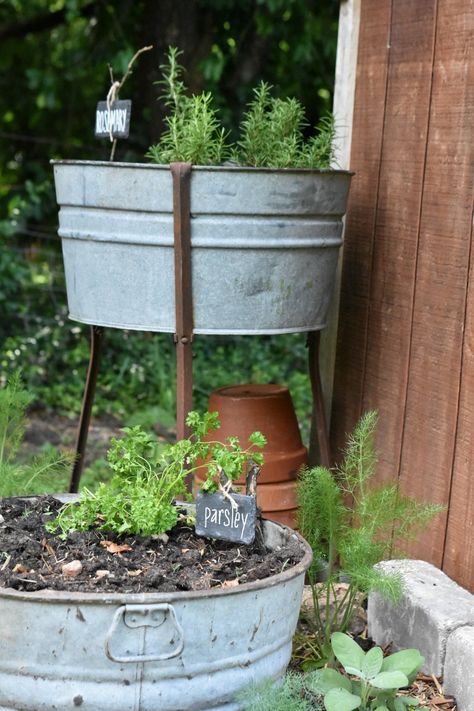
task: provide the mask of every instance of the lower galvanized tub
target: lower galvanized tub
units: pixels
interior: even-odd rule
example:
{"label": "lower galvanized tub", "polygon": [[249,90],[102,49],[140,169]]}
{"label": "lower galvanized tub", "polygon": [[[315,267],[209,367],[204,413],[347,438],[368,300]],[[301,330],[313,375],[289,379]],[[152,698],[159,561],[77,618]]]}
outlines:
{"label": "lower galvanized tub", "polygon": [[[239,587],[206,591],[134,595],[51,592],[22,593],[11,589],[0,589],[0,711],[64,711],[79,708],[84,711],[235,711],[240,707],[234,700],[237,692],[252,682],[282,677],[288,664],[301,600],[305,572],[311,561],[311,550],[301,538],[305,553],[303,560],[296,566],[278,575]],[[265,536],[269,547],[277,547],[285,537],[298,535],[290,529],[265,521]]]}
{"label": "lower galvanized tub", "polygon": [[[277,333],[316,330],[324,328],[332,294],[351,175],[348,171],[284,170],[196,166],[191,172],[191,230],[194,332],[207,334],[241,333],[246,334]],[[59,231],[62,241],[70,318],[85,323],[131,329],[175,332],[174,270],[172,177],[168,166],[78,161],[53,161],[59,216]]]}

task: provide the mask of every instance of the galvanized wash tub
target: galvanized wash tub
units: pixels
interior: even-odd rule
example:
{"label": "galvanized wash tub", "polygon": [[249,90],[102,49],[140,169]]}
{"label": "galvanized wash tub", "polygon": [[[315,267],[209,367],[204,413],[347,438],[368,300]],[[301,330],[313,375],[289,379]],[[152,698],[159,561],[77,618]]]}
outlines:
{"label": "galvanized wash tub", "polygon": [[[280,333],[323,329],[333,289],[339,248],[342,242],[342,218],[345,212],[351,176],[347,171],[280,170],[250,168],[193,166],[191,177],[191,220],[194,332],[205,334],[245,334]],[[172,177],[168,166],[80,161],[53,161],[57,200],[59,207],[59,234],[62,240],[70,318],[85,323],[130,329],[175,332]]]}
{"label": "galvanized wash tub", "polygon": [[[311,550],[299,536],[305,555],[298,565],[270,578],[234,588],[214,589],[208,591],[130,595],[46,591],[26,593],[0,587],[0,711],[64,711],[79,708],[84,711],[236,711],[239,707],[234,698],[236,693],[253,681],[282,677],[291,655],[291,643],[298,617],[305,572],[311,561]],[[285,537],[298,535],[290,529],[265,521],[265,538],[270,547],[277,547]]]}

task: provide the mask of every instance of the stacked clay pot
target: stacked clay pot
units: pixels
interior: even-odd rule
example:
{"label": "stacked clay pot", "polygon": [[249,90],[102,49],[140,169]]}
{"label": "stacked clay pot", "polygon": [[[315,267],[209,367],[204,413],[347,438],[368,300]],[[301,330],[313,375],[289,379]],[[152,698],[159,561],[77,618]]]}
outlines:
{"label": "stacked clay pot", "polygon": [[[267,444],[263,451],[265,461],[260,473],[257,484],[257,504],[262,510],[264,517],[292,527],[296,524],[296,480],[300,467],[307,463],[307,450],[303,445],[291,397],[287,387],[274,384],[246,384],[219,388],[210,394],[208,410],[218,412],[221,425],[219,429],[210,433],[209,439],[225,442],[228,437],[237,436],[245,449],[251,432],[261,431],[267,439]],[[244,476],[236,484],[245,485]],[[197,481],[203,480],[205,475],[201,473]]]}

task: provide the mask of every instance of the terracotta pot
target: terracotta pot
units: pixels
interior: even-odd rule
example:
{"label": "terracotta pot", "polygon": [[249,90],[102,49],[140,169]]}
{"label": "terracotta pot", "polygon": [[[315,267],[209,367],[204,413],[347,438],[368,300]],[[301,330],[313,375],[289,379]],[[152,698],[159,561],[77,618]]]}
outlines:
{"label": "terracotta pot", "polygon": [[[296,478],[300,467],[307,462],[307,449],[303,446],[291,397],[287,387],[274,384],[246,384],[220,388],[212,392],[209,399],[208,411],[218,411],[221,424],[220,429],[212,433],[210,438],[224,441],[230,436],[237,436],[244,447],[251,433],[258,430],[264,434],[268,442],[264,452],[265,461],[258,480],[257,491],[257,502],[265,517],[293,527],[297,505],[296,498]],[[243,477],[238,483],[245,484]]]}

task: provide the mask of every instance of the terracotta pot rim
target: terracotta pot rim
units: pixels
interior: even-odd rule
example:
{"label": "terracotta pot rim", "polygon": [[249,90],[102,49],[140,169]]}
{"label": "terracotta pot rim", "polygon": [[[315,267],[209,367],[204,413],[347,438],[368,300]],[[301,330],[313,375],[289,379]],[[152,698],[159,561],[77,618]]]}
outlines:
{"label": "terracotta pot rim", "polygon": [[251,399],[259,399],[267,397],[273,397],[289,393],[288,387],[280,384],[266,384],[246,383],[221,387],[213,391],[211,395],[215,396],[241,400],[242,398]]}

